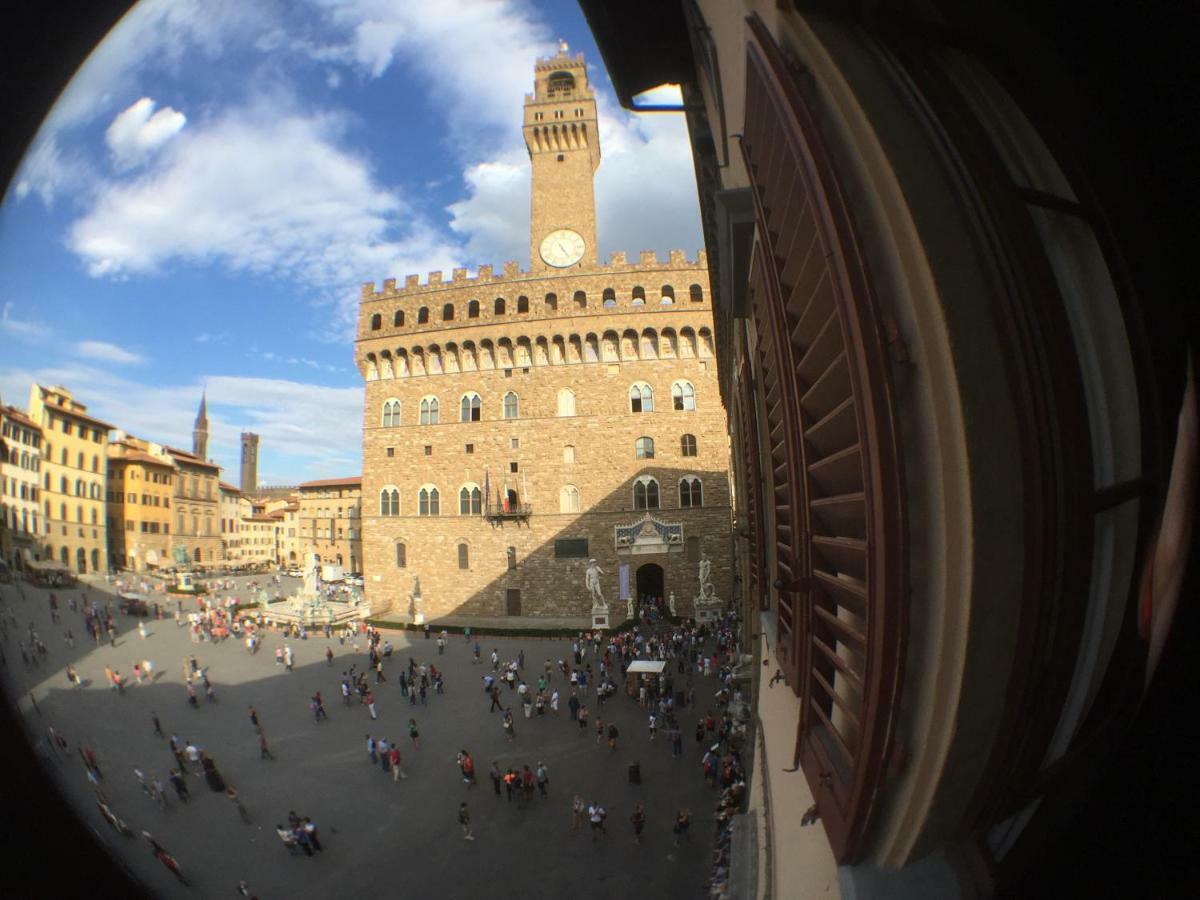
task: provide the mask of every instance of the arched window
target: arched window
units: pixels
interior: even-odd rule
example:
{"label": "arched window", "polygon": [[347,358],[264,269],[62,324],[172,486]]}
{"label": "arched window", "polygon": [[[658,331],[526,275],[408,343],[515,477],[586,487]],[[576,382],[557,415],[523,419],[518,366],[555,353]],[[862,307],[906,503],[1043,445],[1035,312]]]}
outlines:
{"label": "arched window", "polygon": [[480,515],[482,512],[482,494],[478,485],[472,483],[464,485],[460,490],[459,499],[460,515]]}
{"label": "arched window", "polygon": [[384,487],[380,493],[380,516],[398,516],[400,499],[398,489],[394,487]]}
{"label": "arched window", "polygon": [[506,550],[507,568],[511,570],[515,569],[517,565],[517,559],[516,548],[510,545]]}
{"label": "arched window", "polygon": [[575,447],[572,445],[564,445],[563,450],[563,462],[567,464],[574,464],[575,460]]}
{"label": "arched window", "polygon": [[649,385],[643,382],[638,382],[633,385],[630,390],[630,404],[631,412],[637,413],[653,411],[653,392]]}
{"label": "arched window", "polygon": [[615,290],[611,288],[607,288],[603,290],[602,301],[602,305],[606,308],[611,308],[616,306]]}
{"label": "arched window", "polygon": [[375,314],[371,316],[370,327],[372,331],[380,330],[382,326],[382,318],[381,314]]}
{"label": "arched window", "polygon": [[695,411],[695,397],[693,385],[687,381],[678,381],[672,384],[672,392],[673,408],[678,411]]}
{"label": "arched window", "polygon": [[581,290],[574,292],[573,301],[576,308],[583,309],[587,309],[587,296],[585,292]]}
{"label": "arched window", "polygon": [[74,493],[76,497],[86,496],[84,489],[84,485],[82,479],[76,479],[74,485]]}
{"label": "arched window", "polygon": [[522,295],[517,298],[517,313],[529,313],[529,300],[527,296]]}
{"label": "arched window", "polygon": [[576,396],[573,391],[567,388],[563,388],[558,391],[557,398],[557,415],[560,417],[576,416]]}
{"label": "arched window", "polygon": [[655,455],[654,448],[654,442],[652,438],[647,436],[636,438],[635,445],[635,459],[653,459]]}
{"label": "arched window", "polygon": [[401,542],[397,542],[395,546],[395,556],[397,568],[406,568],[407,560],[406,545]]}
{"label": "arched window", "polygon": [[392,399],[384,401],[381,423],[383,427],[395,427],[400,425],[400,400]]}
{"label": "arched window", "polygon": [[697,454],[697,445],[695,436],[691,434],[684,434],[681,438],[681,455],[685,457],[695,457]]}
{"label": "arched window", "polygon": [[681,508],[702,507],[702,490],[700,478],[693,476],[686,476],[679,481],[679,504]]}
{"label": "arched window", "polygon": [[439,423],[439,403],[436,397],[428,396],[420,400],[420,406],[419,421],[421,425],[430,425]]}
{"label": "arched window", "polygon": [[480,314],[480,305],[478,300],[470,300],[468,304],[468,318],[478,318]]}
{"label": "arched window", "polygon": [[85,456],[83,452],[79,452],[77,458],[77,468],[81,470],[85,469]]}
{"label": "arched window", "polygon": [[68,480],[64,477],[60,477],[60,493],[64,494],[64,495],[69,493],[69,485]]}
{"label": "arched window", "polygon": [[92,472],[99,472],[99,461],[97,455],[93,455],[92,460]]}
{"label": "arched window", "polygon": [[457,545],[458,563],[459,570],[469,570],[469,545],[465,542],[461,542]]}
{"label": "arched window", "polygon": [[481,417],[481,402],[480,395],[474,392],[468,392],[461,397],[460,404],[460,422],[469,422],[480,421]]}
{"label": "arched window", "polygon": [[660,304],[665,305],[669,305],[674,303],[675,297],[674,287],[668,284],[663,284],[660,290],[661,298]]}
{"label": "arched window", "polygon": [[703,294],[703,290],[699,284],[691,284],[689,290],[689,294],[691,302],[703,302],[704,297]]}
{"label": "arched window", "polygon": [[68,452],[65,447],[61,449],[60,456],[61,464],[65,466],[68,464]]}
{"label": "arched window", "polygon": [[580,511],[581,505],[580,493],[577,487],[569,484],[564,486],[560,490],[560,513],[576,513]]}
{"label": "arched window", "polygon": [[632,291],[632,306],[644,306],[646,301],[644,287],[639,286],[635,286]]}
{"label": "arched window", "polygon": [[505,314],[505,302],[503,297],[496,297],[494,303],[494,315],[501,315]]}
{"label": "arched window", "polygon": [[417,324],[427,324],[429,320],[429,311],[427,307],[419,307],[417,314]]}
{"label": "arched window", "polygon": [[394,314],[394,327],[400,327],[404,325],[404,319],[405,319],[403,310],[396,310]]}
{"label": "arched window", "polygon": [[558,307],[558,301],[556,293],[546,293],[544,301],[544,306],[547,311],[556,311]]}
{"label": "arched window", "polygon": [[634,505],[635,509],[658,509],[660,505],[659,483],[651,476],[641,476],[635,480],[633,488]]}
{"label": "arched window", "polygon": [[508,419],[514,419],[518,418],[519,412],[519,402],[518,397],[514,392],[510,391],[505,394],[503,400],[503,418]]}
{"label": "arched window", "polygon": [[439,492],[437,488],[431,485],[420,487],[418,494],[418,516],[436,516],[440,515],[440,503]]}
{"label": "arched window", "polygon": [[442,321],[450,321],[454,319],[454,307],[452,303],[447,303],[443,305],[442,314]]}

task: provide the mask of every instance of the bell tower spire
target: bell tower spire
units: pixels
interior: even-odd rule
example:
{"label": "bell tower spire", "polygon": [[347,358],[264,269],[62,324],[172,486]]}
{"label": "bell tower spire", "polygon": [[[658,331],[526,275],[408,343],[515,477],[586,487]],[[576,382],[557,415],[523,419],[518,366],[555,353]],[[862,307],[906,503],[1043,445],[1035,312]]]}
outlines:
{"label": "bell tower spire", "polygon": [[208,422],[206,410],[206,387],[202,393],[202,397],[198,412],[195,420],[193,432],[193,454],[203,460],[207,459]]}
{"label": "bell tower spire", "polygon": [[531,161],[531,270],[538,273],[597,263],[594,185],[594,174],[600,163],[600,152],[595,95],[589,84],[583,53],[569,55],[565,40],[555,56],[536,60],[534,92],[525,97],[523,132]]}

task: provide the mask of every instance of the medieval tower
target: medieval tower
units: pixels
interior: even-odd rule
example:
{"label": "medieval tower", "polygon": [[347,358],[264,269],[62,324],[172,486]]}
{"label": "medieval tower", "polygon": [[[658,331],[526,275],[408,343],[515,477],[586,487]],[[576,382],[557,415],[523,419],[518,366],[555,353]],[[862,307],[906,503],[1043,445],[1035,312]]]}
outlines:
{"label": "medieval tower", "polygon": [[257,486],[257,470],[259,435],[249,432],[241,432],[241,449],[240,488],[243,493],[253,493]]}
{"label": "medieval tower", "polygon": [[565,44],[556,56],[536,61],[533,92],[525,97],[523,131],[532,166],[530,268],[509,261],[500,275],[484,264],[473,278],[456,268],[448,282],[440,271],[362,288],[355,361],[365,381],[362,495],[363,556],[367,598],[375,610],[407,611],[418,578],[426,616],[587,616],[591,606],[583,575],[593,557],[602,570],[602,588],[615,622],[625,618],[625,597],[675,597],[678,613],[692,615],[700,558],[709,557],[715,594],[727,599],[731,593],[731,529],[726,418],[718,391],[706,260],[673,250],[665,261],[646,251],[631,263],[623,252],[599,262],[593,178],[601,159],[595,100],[582,54],[568,55]]}
{"label": "medieval tower", "polygon": [[207,460],[208,422],[206,408],[206,390],[202,394],[202,398],[194,424],[193,435],[193,454],[201,460]]}

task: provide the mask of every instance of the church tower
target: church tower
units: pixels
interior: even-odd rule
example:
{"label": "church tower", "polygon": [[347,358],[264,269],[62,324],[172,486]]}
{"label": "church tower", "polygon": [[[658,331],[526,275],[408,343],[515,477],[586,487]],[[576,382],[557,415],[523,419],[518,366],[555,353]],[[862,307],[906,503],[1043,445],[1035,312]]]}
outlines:
{"label": "church tower", "polygon": [[193,454],[202,460],[207,460],[208,421],[206,411],[206,389],[202,394],[202,400],[195,420],[193,432]]}
{"label": "church tower", "polygon": [[582,53],[569,57],[565,41],[556,56],[537,60],[535,67],[535,90],[525,98],[523,133],[531,160],[531,271],[535,273],[562,271],[598,263],[595,219],[594,174],[601,160],[594,93],[589,83]]}

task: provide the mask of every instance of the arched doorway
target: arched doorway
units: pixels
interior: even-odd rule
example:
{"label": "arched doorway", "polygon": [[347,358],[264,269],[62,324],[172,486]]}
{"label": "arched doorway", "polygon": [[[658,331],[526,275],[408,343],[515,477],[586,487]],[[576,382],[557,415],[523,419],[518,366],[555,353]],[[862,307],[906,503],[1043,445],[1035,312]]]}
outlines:
{"label": "arched doorway", "polygon": [[636,578],[635,598],[639,607],[648,604],[654,604],[660,600],[665,599],[664,584],[664,570],[660,565],[653,563],[647,563],[642,565],[637,569]]}
{"label": "arched doorway", "polygon": [[76,552],[76,563],[77,571],[82,574],[87,572],[87,556],[85,548],[78,548]]}

